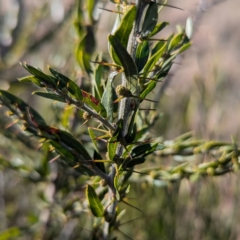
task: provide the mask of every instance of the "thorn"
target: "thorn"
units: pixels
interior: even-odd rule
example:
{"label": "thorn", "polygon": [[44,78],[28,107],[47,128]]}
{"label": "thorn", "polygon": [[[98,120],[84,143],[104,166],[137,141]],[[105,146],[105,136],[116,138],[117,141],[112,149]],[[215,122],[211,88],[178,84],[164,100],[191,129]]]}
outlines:
{"label": "thorn", "polygon": [[137,110],[145,110],[152,111],[156,111],[156,109],[152,109],[150,107],[149,109],[145,108],[140,108]]}
{"label": "thorn", "polygon": [[132,207],[137,210],[141,212],[144,212],[142,210],[134,206],[123,200],[121,200],[122,202],[131,207]]}
{"label": "thorn", "polygon": [[116,68],[119,73],[122,67],[118,65],[109,63],[107,62],[99,61],[101,62],[97,61],[89,61],[96,64],[99,64],[105,66],[112,67]]}
{"label": "thorn", "polygon": [[113,103],[113,104],[117,103],[124,98],[124,96],[120,96],[120,97],[116,99]]}
{"label": "thorn", "polygon": [[140,98],[140,100],[145,100],[151,102],[158,103],[158,101],[156,101],[146,98]]}
{"label": "thorn", "polygon": [[161,41],[166,42],[168,40],[163,39],[159,39],[151,38],[146,40],[151,41]]}
{"label": "thorn", "polygon": [[98,7],[99,9],[113,13],[122,14],[124,13],[117,11],[104,8],[100,7]]}
{"label": "thorn", "polygon": [[84,121],[80,126],[81,127],[86,124],[89,120],[88,119]]}
{"label": "thorn", "polygon": [[171,5],[167,4],[163,4],[157,3],[157,5],[164,6],[176,9],[184,11],[184,9],[182,9],[182,8]]}
{"label": "thorn", "polygon": [[145,175],[149,175],[151,174],[141,172],[134,170],[133,171],[133,172],[138,174]]}
{"label": "thorn", "polygon": [[118,229],[114,229],[118,231],[126,237],[131,240],[134,240],[132,238],[120,230]]}
{"label": "thorn", "polygon": [[5,129],[7,129],[14,125],[15,124],[20,120],[18,119],[16,119],[16,120],[10,123],[5,126]]}
{"label": "thorn", "polygon": [[128,223],[132,222],[139,219],[142,219],[144,217],[137,217],[139,218],[135,218],[133,219],[120,224],[118,225],[121,226]]}
{"label": "thorn", "polygon": [[57,156],[53,158],[48,162],[51,163],[55,161],[60,158],[61,155],[57,155]]}

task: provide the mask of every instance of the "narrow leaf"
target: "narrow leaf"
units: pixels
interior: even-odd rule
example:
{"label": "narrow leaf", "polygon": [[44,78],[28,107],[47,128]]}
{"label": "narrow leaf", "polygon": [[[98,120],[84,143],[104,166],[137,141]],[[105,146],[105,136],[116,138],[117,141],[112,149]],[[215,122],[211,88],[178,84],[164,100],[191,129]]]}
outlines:
{"label": "narrow leaf", "polygon": [[[0,100],[4,106],[8,107],[7,104],[10,104],[17,108],[25,115],[26,115],[26,109],[29,109],[29,111],[33,116],[34,122],[35,120],[37,124],[46,125],[45,121],[37,111],[36,111],[32,108],[26,103],[22,100],[14,95],[4,90],[1,90],[0,88]],[[6,102],[6,98],[7,100],[9,102]]]}
{"label": "narrow leaf", "polygon": [[27,76],[22,78],[18,78],[19,81],[22,82],[31,82],[35,84],[40,87],[45,87],[46,85],[40,80],[36,77],[32,75],[31,76]]}
{"label": "narrow leaf", "polygon": [[46,98],[57,101],[64,102],[65,102],[65,101],[64,97],[58,95],[53,93],[49,93],[45,92],[36,91],[34,92],[33,93],[33,94]]}
{"label": "narrow leaf", "polygon": [[113,71],[109,76],[107,84],[102,97],[101,102],[102,104],[105,108],[107,112],[107,116],[110,122],[111,121],[112,123],[113,119],[114,105],[113,103],[115,99],[113,98],[116,98],[116,94],[115,90],[113,86],[113,82],[118,73],[119,72]]}
{"label": "narrow leaf", "polygon": [[144,76],[146,77],[147,76],[147,72],[152,71],[154,68],[156,64],[162,56],[164,53],[166,49],[167,44],[165,42],[158,51],[153,55],[151,57],[146,64],[143,70],[143,71],[145,74]]}
{"label": "narrow leaf", "polygon": [[137,68],[132,58],[129,54],[126,49],[121,43],[116,36],[112,35],[109,35],[108,38],[109,41],[114,50],[118,57],[124,70],[126,77],[129,77],[134,76],[138,74]]}
{"label": "narrow leaf", "polygon": [[168,46],[168,51],[172,51],[173,50],[177,47],[180,46],[180,42],[182,41],[184,34],[180,33],[182,34],[179,34],[173,37],[170,42]]}
{"label": "narrow leaf", "polygon": [[162,23],[158,23],[153,30],[148,36],[148,38],[149,38],[157,34],[161,31],[168,25],[170,24],[167,22],[160,22]]}
{"label": "narrow leaf", "polygon": [[68,146],[76,150],[77,152],[78,153],[82,155],[86,160],[90,160],[91,158],[91,157],[84,146],[72,135],[69,133],[63,130],[61,130],[59,129],[56,133],[63,142]]}
{"label": "narrow leaf", "polygon": [[181,53],[187,50],[191,45],[190,41],[189,43],[185,44],[180,48],[178,53],[180,54]]}
{"label": "narrow leaf", "polygon": [[96,193],[94,189],[91,185],[87,185],[86,188],[86,194],[89,206],[93,215],[96,217],[103,217],[104,213],[104,209],[102,204]]}
{"label": "narrow leaf", "polygon": [[140,37],[141,38],[147,38],[149,34],[153,31],[157,23],[158,17],[158,7],[156,3],[154,2],[150,2],[145,16],[141,32]]}
{"label": "narrow leaf", "polygon": [[74,155],[67,150],[58,143],[52,140],[49,141],[49,142],[60,154],[62,156],[65,158],[66,158],[66,163],[69,164],[71,162],[76,162],[77,160]]}
{"label": "narrow leaf", "polygon": [[102,117],[106,117],[106,110],[99,100],[94,97],[89,93],[85,91],[81,90],[82,94],[83,97],[82,102],[86,103],[88,105],[101,115]]}
{"label": "narrow leaf", "polygon": [[29,72],[35,76],[35,77],[49,85],[54,86],[56,86],[56,82],[54,78],[42,72],[41,70],[34,67],[25,63],[22,63],[22,66]]}
{"label": "narrow leaf", "polygon": [[144,42],[139,43],[137,47],[136,54],[136,63],[138,70],[139,73],[143,68],[147,62],[149,55],[149,45],[147,41],[142,41]]}
{"label": "narrow leaf", "polygon": [[67,88],[71,95],[72,94],[76,99],[81,101],[83,97],[82,98],[82,93],[80,89],[75,82],[74,82],[70,79],[64,75],[49,67],[49,70],[56,79],[58,83],[58,86],[60,86],[60,88]]}
{"label": "narrow leaf", "polygon": [[122,19],[120,25],[117,30],[113,33],[114,36],[118,38],[118,39],[125,48],[127,48],[127,47],[129,36],[131,32],[136,15],[136,6],[132,5],[133,6],[130,6],[128,10]]}
{"label": "narrow leaf", "polygon": [[124,167],[129,168],[131,168],[135,166],[135,165],[142,164],[144,163],[146,159],[144,157],[140,157],[138,158],[134,158],[129,161]]}

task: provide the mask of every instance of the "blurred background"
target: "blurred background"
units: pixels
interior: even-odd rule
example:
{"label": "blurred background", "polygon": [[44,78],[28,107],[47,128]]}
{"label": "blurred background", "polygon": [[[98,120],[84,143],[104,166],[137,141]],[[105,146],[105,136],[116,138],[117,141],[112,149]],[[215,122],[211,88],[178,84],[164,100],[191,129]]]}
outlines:
{"label": "blurred background", "polygon": [[[159,102],[158,111],[162,113],[152,133],[155,137],[160,135],[165,139],[172,139],[185,132],[192,131],[199,138],[231,142],[231,136],[238,142],[240,137],[238,111],[240,96],[239,68],[240,56],[240,34],[238,27],[240,20],[239,10],[240,4],[239,0],[169,0],[168,4],[184,9],[182,10],[166,7],[159,16],[159,21],[166,21],[171,23],[161,34],[162,38],[176,31],[176,25],[185,26],[187,18],[191,17],[193,21],[192,48],[176,59],[169,75],[151,97]],[[240,219],[238,182],[240,178],[238,173],[212,178],[210,177],[193,182],[185,179],[177,183],[172,183],[160,188],[134,183],[131,189],[132,204],[141,208],[143,213],[127,207],[126,222],[118,229],[135,239],[240,239],[240,231],[238,227]],[[41,106],[38,97],[30,95],[35,87],[20,83],[16,79],[28,75],[19,62],[26,62],[47,71],[49,65],[80,83],[86,78],[76,62],[74,50],[78,40],[73,24],[76,17],[76,5],[74,0],[52,0],[48,1],[26,0],[0,0],[0,88],[7,90],[22,98],[41,113],[52,126],[55,122],[54,111],[48,100],[41,100]],[[0,171],[0,234],[0,239],[89,239],[90,234],[85,225],[89,216],[83,213],[76,214],[78,203],[74,191],[82,198],[82,189],[75,189],[85,182],[74,177],[70,174],[59,179],[54,176],[55,169],[49,174],[47,183],[32,182],[25,178],[27,172],[34,168],[37,160],[44,161],[42,154],[31,151],[20,140],[11,140],[5,129],[4,114],[0,111],[1,117],[0,130],[2,134],[0,140],[0,158],[4,158],[18,166],[26,166],[17,172],[1,160]],[[107,36],[113,26],[115,14],[97,9],[95,15],[98,22],[96,26],[97,49],[107,56]],[[73,193],[68,193],[68,199],[73,205],[63,199],[64,194],[52,189],[51,178],[59,182],[59,188],[74,189]],[[98,6],[115,9],[114,4],[98,0]],[[75,211],[73,216],[62,206],[69,205]],[[128,238],[119,231],[115,231],[121,240]],[[139,217],[139,219],[129,222],[127,221]]]}

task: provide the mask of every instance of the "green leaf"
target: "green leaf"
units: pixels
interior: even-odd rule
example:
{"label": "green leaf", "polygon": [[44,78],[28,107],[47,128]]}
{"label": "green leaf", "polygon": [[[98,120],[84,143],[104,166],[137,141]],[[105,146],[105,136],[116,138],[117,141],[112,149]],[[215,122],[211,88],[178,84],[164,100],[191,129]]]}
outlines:
{"label": "green leaf", "polygon": [[35,84],[40,87],[46,87],[45,83],[44,85],[43,82],[36,77],[32,75],[28,76],[22,78],[18,78],[19,81],[21,82],[28,83],[26,82],[31,82]]}
{"label": "green leaf", "polygon": [[165,43],[164,41],[160,41],[154,45],[151,51],[151,56],[152,56],[162,48]]}
{"label": "green leaf", "polygon": [[[105,173],[106,173],[105,167],[103,162],[96,162],[95,160],[95,165],[101,170]],[[99,150],[94,150],[93,159],[96,160],[102,160],[102,158],[99,152],[97,151]]]}
{"label": "green leaf", "polygon": [[107,113],[106,114],[106,110],[99,100],[94,97],[89,93],[82,90],[80,91],[82,91],[82,95],[83,97],[82,102],[86,103],[89,107],[93,108],[96,112],[101,113],[99,114],[103,117],[106,117]]}
{"label": "green leaf", "polygon": [[[104,73],[109,71],[109,67],[105,66],[101,64],[96,64],[96,67],[94,69],[94,73],[93,84],[95,89],[96,95],[97,93],[98,98],[101,98],[103,93],[103,90],[102,81],[104,77]],[[102,58],[102,54],[99,54],[96,59],[96,62],[100,62],[105,61]]]}
{"label": "green leaf", "polygon": [[44,153],[43,158],[42,156],[38,165],[35,169],[42,177],[47,177],[50,172],[49,158],[50,154],[50,147],[48,143],[46,142],[42,145],[41,149],[44,150]]}
{"label": "green leaf", "polygon": [[178,54],[179,54],[187,50],[191,45],[190,41],[189,43],[183,45],[179,50]]}
{"label": "green leaf", "polygon": [[49,67],[49,70],[56,79],[60,88],[67,88],[67,89],[76,99],[81,101],[83,97],[82,94],[81,90],[77,85],[77,84],[70,79],[64,75]]}
{"label": "green leaf", "polygon": [[80,66],[82,70],[88,72],[86,73],[90,74],[92,73],[92,69],[90,63],[91,58],[95,48],[96,42],[95,44],[95,39],[93,31],[94,31],[92,26],[87,26],[85,30],[86,31],[85,35],[80,42],[76,52],[76,56]]}
{"label": "green leaf", "polygon": [[133,6],[130,6],[128,10],[122,19],[120,25],[116,31],[113,34],[121,43],[126,49],[127,47],[129,36],[131,32],[135,20],[137,9],[136,11],[136,6],[132,5]]}
{"label": "green leaf", "polygon": [[33,75],[40,80],[48,85],[53,86],[51,87],[55,87],[57,82],[55,80],[53,77],[46,74],[41,71],[41,70],[34,67],[25,63],[21,63],[24,68]]}
{"label": "green leaf", "polygon": [[114,99],[115,97],[116,99],[116,94],[115,90],[113,86],[113,82],[118,73],[119,72],[113,71],[109,76],[106,87],[103,94],[101,101],[102,105],[105,107],[107,114],[108,119],[112,122],[113,121],[114,103],[113,105]]}
{"label": "green leaf", "polygon": [[172,38],[168,46],[168,51],[171,51],[180,46],[180,44],[184,36],[185,35],[181,33],[177,35]]}
{"label": "green leaf", "polygon": [[161,31],[168,25],[170,24],[167,22],[160,22],[162,23],[158,23],[153,30],[148,36],[148,38],[149,38],[157,34]]}
{"label": "green leaf", "polygon": [[156,87],[157,83],[157,81],[150,81],[146,86],[141,92],[140,94],[140,98],[143,99],[148,95],[148,93],[152,92],[152,90]]}
{"label": "green leaf", "polygon": [[120,200],[120,195],[118,191],[119,187],[119,177],[120,179],[119,173],[115,175],[114,180],[114,185],[116,192],[116,198],[119,202]]}
{"label": "green leaf", "polygon": [[84,160],[91,160],[91,158],[89,154],[85,148],[74,136],[67,132],[63,130],[58,129],[58,131],[56,133],[63,142],[68,146],[74,149],[86,159]]}
{"label": "green leaf", "polygon": [[109,35],[108,38],[109,41],[114,50],[118,57],[124,70],[125,74],[127,78],[129,77],[136,76],[138,73],[137,68],[132,58],[129,54],[126,49],[121,43],[116,36],[112,35]]}
{"label": "green leaf", "polygon": [[70,164],[71,162],[75,164],[76,164],[77,159],[75,157],[71,152],[63,147],[58,143],[52,140],[49,140],[49,142],[60,154],[62,156],[65,158],[66,158],[67,162],[66,162],[69,166],[69,162]]}
{"label": "green leaf", "polygon": [[133,158],[139,157],[140,156],[144,157],[150,154],[155,151],[160,150],[162,150],[165,146],[161,144],[157,143],[145,143],[147,144],[143,144],[139,146],[135,147],[131,150],[130,154],[132,157]]}
{"label": "green leaf", "polygon": [[104,209],[102,204],[96,193],[94,189],[91,185],[86,185],[86,195],[88,202],[90,208],[92,213],[95,217],[103,217],[104,213]]}
{"label": "green leaf", "polygon": [[155,70],[154,69],[154,68],[157,63],[164,53],[166,49],[167,44],[165,43],[160,45],[158,51],[156,51],[156,53],[150,57],[150,58],[146,64],[143,70],[144,76],[147,76],[149,71]]}
{"label": "green leaf", "polygon": [[128,161],[126,165],[124,163],[124,167],[127,168],[131,168],[135,166],[135,165],[142,164],[144,163],[146,159],[144,157],[140,157],[138,158],[134,158],[129,161]]}
{"label": "green leaf", "polygon": [[154,2],[150,2],[145,16],[141,31],[140,38],[141,39],[147,38],[151,33],[154,29],[157,23],[158,19],[158,7],[156,3]]}
{"label": "green leaf", "polygon": [[118,144],[118,142],[108,142],[107,146],[108,152],[108,156],[111,161],[114,161],[114,157],[115,157]]}
{"label": "green leaf", "polygon": [[[89,126],[88,131],[90,136],[93,144],[94,146],[94,153],[93,158],[94,160],[98,159],[96,160],[101,160],[102,158],[99,152],[97,144],[96,137],[92,129]],[[95,162],[96,166],[104,172],[105,172],[105,170],[104,163],[100,162]]]}
{"label": "green leaf", "polygon": [[32,108],[26,103],[22,100],[14,95],[4,90],[1,90],[0,88],[0,100],[2,103],[4,105],[9,108],[10,107],[9,104],[15,107],[21,111],[26,118],[27,116],[26,117],[27,111],[28,108],[31,115],[32,115],[32,119],[39,125],[46,125],[45,121],[37,111],[36,111]]}
{"label": "green leaf", "polygon": [[139,43],[137,47],[136,54],[136,63],[138,70],[139,73],[143,68],[147,62],[149,55],[149,45],[147,41],[142,41],[144,42]]}
{"label": "green leaf", "polygon": [[94,22],[93,14],[95,5],[97,1],[95,0],[87,0],[86,3],[87,3],[86,6],[87,11],[88,15],[88,19],[92,20],[91,21],[91,26]]}
{"label": "green leaf", "polygon": [[36,92],[33,92],[33,94],[46,98],[57,101],[64,102],[65,102],[65,98],[56,94],[52,93],[42,92],[38,91],[34,91]]}
{"label": "green leaf", "polygon": [[88,132],[94,146],[94,148],[97,152],[98,151],[97,140],[96,142],[96,137],[93,130],[91,129],[93,128],[88,127]]}
{"label": "green leaf", "polygon": [[116,150],[118,145],[119,139],[119,135],[121,132],[123,125],[123,120],[121,119],[119,119],[117,123],[116,122],[117,126],[117,127],[115,131],[112,136],[108,142],[107,147],[108,151],[108,155],[109,159],[113,161],[116,154]]}

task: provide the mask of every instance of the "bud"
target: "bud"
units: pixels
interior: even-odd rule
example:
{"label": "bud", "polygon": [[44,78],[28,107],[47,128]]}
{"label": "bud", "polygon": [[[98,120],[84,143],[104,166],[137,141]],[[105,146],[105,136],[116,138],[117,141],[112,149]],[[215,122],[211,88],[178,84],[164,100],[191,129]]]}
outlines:
{"label": "bud", "polygon": [[116,88],[116,92],[118,96],[129,97],[133,96],[132,95],[131,91],[122,85],[118,85]]}
{"label": "bud", "polygon": [[100,182],[100,185],[103,187],[107,186],[107,181],[104,179],[103,178]]}
{"label": "bud", "polygon": [[83,117],[84,120],[88,120],[93,116],[88,113],[88,112],[84,112],[82,117]]}

